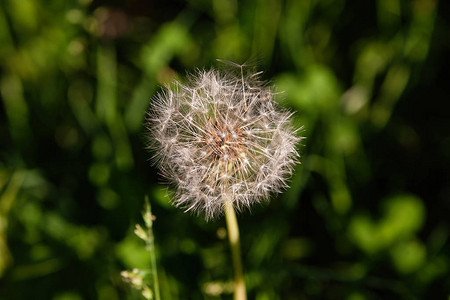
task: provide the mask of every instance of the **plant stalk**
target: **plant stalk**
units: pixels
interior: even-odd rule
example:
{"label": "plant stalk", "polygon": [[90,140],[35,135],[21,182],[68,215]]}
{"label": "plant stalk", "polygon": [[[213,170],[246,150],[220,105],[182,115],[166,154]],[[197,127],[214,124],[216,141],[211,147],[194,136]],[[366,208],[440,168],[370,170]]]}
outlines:
{"label": "plant stalk", "polygon": [[234,300],[247,300],[245,283],[242,264],[240,246],[239,229],[235,212],[233,207],[230,201],[225,201],[225,212],[227,227],[228,235],[231,251],[233,263],[235,280]]}
{"label": "plant stalk", "polygon": [[145,211],[143,216],[147,227],[147,237],[148,235],[147,244],[147,248],[150,254],[151,264],[151,269],[153,280],[153,285],[155,300],[161,300],[159,287],[159,283],[157,270],[155,250],[154,242],[153,227],[153,222],[152,218],[150,202],[146,196]]}

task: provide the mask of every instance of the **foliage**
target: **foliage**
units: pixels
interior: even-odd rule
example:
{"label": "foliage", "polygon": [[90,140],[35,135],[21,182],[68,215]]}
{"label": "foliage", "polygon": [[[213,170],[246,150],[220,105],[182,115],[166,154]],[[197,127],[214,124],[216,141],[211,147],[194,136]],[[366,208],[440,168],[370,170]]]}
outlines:
{"label": "foliage", "polygon": [[336,0],[173,1],[68,0],[2,0],[0,6],[0,299],[139,299],[140,294],[128,286],[120,276],[121,269],[148,269],[152,259],[133,230],[140,219],[144,196],[148,194],[156,220],[153,224],[161,299],[231,299],[232,269],[222,218],[210,223],[173,207],[144,148],[143,120],[151,98],[161,86],[199,68],[216,66],[216,58],[254,64],[278,89],[278,100],[283,106],[297,110],[295,120],[307,138],[300,150],[302,159],[286,193],[272,197],[271,202],[238,215],[249,299],[444,299],[450,289],[449,201],[450,125],[448,98],[450,88],[444,77],[448,64],[448,4],[434,0],[378,0],[374,1]]}

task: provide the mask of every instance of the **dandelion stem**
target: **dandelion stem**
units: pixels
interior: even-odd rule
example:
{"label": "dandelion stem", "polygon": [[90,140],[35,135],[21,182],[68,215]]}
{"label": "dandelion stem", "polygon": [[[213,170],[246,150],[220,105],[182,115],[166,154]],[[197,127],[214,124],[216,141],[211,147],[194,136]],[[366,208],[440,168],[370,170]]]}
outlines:
{"label": "dandelion stem", "polygon": [[235,282],[234,300],[247,300],[245,283],[242,264],[240,246],[239,229],[235,212],[233,207],[230,201],[225,201],[225,211],[226,219],[228,234],[232,256],[234,270]]}

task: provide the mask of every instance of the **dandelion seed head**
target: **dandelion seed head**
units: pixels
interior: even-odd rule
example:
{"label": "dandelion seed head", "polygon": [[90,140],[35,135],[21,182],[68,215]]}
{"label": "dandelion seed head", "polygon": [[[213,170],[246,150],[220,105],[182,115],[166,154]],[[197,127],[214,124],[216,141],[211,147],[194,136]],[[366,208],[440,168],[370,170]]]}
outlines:
{"label": "dandelion seed head", "polygon": [[147,127],[150,133],[149,146],[154,152],[154,162],[160,169],[161,173],[174,187],[174,204],[188,211],[205,214],[207,220],[222,214],[225,201],[230,201],[237,211],[267,199],[272,192],[278,192],[287,187],[287,182],[299,157],[296,146],[300,139],[290,120],[292,113],[279,107],[273,99],[274,95],[272,88],[257,81],[259,74],[250,74],[249,76],[225,74],[211,70],[189,75],[186,83],[176,82],[158,94],[152,101],[147,117]]}

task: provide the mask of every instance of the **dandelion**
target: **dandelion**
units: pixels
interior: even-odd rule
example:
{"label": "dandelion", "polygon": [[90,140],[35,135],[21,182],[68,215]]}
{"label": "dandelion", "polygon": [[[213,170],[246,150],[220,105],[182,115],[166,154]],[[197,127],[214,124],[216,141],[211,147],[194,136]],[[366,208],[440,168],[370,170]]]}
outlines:
{"label": "dandelion", "polygon": [[174,203],[187,211],[204,212],[206,219],[211,219],[225,212],[228,234],[232,255],[235,277],[234,300],[246,300],[246,290],[240,251],[239,232],[235,210],[241,210],[268,198],[272,192],[279,192],[287,186],[287,181],[299,156],[296,150],[296,145],[299,140],[290,119],[292,113],[277,106],[273,99],[274,95],[273,89],[258,81],[258,73],[245,76],[241,65],[241,76],[221,73],[215,70],[201,71],[189,76],[186,84],[176,82],[154,98],[147,119],[147,127],[150,132],[150,147],[155,150],[154,161],[160,168],[162,174],[175,188]]}
{"label": "dandelion", "polygon": [[221,73],[215,70],[201,71],[187,77],[187,83],[176,82],[153,99],[147,118],[147,127],[150,132],[150,147],[155,151],[154,162],[159,166],[161,173],[174,187],[174,204],[188,211],[204,213],[207,220],[221,215],[227,205],[239,211],[266,199],[274,192],[280,192],[287,187],[287,181],[299,156],[296,150],[296,145],[299,140],[291,121],[292,113],[279,107],[274,101],[274,92],[271,87],[263,85],[258,79],[259,73],[245,76],[241,68],[241,75]]}

